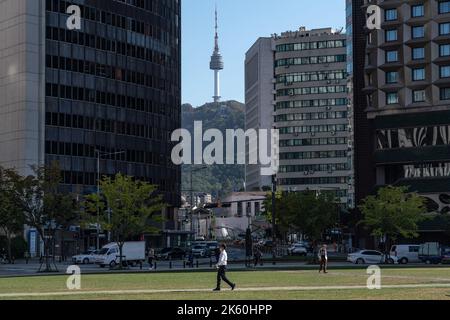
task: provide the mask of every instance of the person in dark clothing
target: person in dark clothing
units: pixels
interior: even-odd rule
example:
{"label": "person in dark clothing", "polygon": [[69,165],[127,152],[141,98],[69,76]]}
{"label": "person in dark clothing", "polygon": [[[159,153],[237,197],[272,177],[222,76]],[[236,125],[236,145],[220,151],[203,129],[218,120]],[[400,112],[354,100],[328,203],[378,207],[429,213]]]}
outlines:
{"label": "person in dark clothing", "polygon": [[227,258],[226,245],[224,244],[223,243],[220,247],[221,254],[220,255],[219,260],[216,266],[218,270],[217,277],[217,285],[214,291],[220,291],[221,289],[221,282],[222,280],[228,284],[231,288],[231,290],[234,290],[236,286],[237,285],[228,280],[226,276],[226,271],[228,256]]}
{"label": "person in dark clothing", "polygon": [[262,254],[262,253],[259,247],[255,247],[254,252],[254,267],[256,267],[259,263],[260,265]]}
{"label": "person in dark clothing", "polygon": [[30,255],[28,251],[27,250],[24,254],[24,257],[27,265],[29,263]]}

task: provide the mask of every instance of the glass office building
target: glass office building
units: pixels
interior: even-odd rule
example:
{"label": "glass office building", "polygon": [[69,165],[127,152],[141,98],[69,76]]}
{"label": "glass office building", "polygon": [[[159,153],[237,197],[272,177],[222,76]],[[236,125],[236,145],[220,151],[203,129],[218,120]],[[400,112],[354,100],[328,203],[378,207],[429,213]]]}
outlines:
{"label": "glass office building", "polygon": [[[63,187],[73,193],[84,194],[96,191],[97,175],[97,158],[100,157],[100,174],[112,176],[119,172],[158,185],[171,207],[179,207],[181,170],[172,164],[170,134],[181,126],[180,13],[181,5],[179,0],[87,0],[70,1],[50,0],[7,0],[0,3],[0,30],[4,34],[0,46],[0,62],[10,68],[1,71],[0,95],[4,97],[0,103],[0,128],[1,165],[18,168],[22,173],[30,172],[28,166],[59,161],[63,174]],[[81,30],[69,30],[66,23],[69,16],[66,12],[69,5],[78,5],[81,10]],[[174,209],[169,209],[168,216],[170,222]]]}

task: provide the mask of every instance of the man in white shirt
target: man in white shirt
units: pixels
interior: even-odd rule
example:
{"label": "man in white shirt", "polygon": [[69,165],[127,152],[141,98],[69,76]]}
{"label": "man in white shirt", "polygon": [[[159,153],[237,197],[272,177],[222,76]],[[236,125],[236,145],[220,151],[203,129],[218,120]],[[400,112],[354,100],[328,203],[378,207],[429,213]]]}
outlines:
{"label": "man in white shirt", "polygon": [[320,266],[319,273],[323,272],[321,271],[323,270],[325,274],[328,273],[327,270],[328,259],[327,252],[327,246],[325,243],[319,250],[318,257],[320,262]]}
{"label": "man in white shirt", "polygon": [[231,288],[231,291],[235,289],[236,285],[229,281],[226,276],[226,269],[228,257],[227,258],[226,246],[225,244],[221,244],[220,249],[220,255],[219,260],[216,266],[218,270],[217,277],[217,285],[216,289],[213,290],[216,291],[220,291],[221,289],[221,282],[222,280],[228,284]]}

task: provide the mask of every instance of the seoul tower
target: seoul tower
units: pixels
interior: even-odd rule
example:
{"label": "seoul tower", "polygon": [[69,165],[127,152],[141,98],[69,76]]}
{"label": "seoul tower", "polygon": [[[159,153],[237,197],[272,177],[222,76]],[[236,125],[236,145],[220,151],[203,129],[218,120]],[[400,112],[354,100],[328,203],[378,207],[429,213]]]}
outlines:
{"label": "seoul tower", "polygon": [[215,44],[214,51],[211,57],[210,69],[214,71],[214,94],[213,98],[215,103],[219,103],[221,98],[220,93],[220,71],[224,69],[224,64],[222,56],[220,53],[219,47],[218,24],[218,19],[217,8],[216,6],[215,15]]}

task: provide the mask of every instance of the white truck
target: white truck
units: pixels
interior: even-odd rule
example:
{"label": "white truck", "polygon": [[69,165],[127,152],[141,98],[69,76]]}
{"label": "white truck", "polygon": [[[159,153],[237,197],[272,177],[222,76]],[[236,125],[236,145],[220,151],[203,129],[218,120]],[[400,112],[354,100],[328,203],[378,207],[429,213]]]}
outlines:
{"label": "white truck", "polygon": [[[125,242],[122,249],[122,261],[124,265],[134,266],[145,262],[145,250],[146,244],[143,240],[139,242]],[[119,246],[115,243],[109,243],[102,248],[98,254],[96,259],[96,263],[102,268],[106,266],[113,268],[120,263],[120,257]]]}

